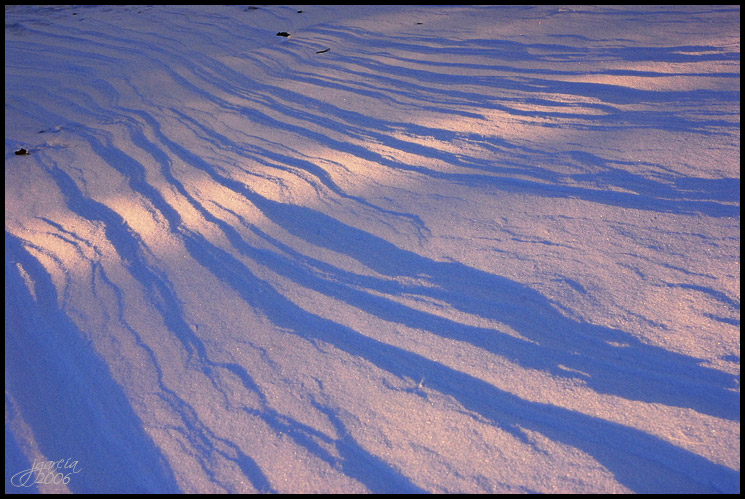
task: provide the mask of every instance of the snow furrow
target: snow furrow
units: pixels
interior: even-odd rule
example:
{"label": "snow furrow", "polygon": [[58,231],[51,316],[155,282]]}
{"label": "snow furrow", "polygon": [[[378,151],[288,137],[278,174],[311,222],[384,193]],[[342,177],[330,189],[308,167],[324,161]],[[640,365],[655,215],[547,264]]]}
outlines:
{"label": "snow furrow", "polygon": [[739,7],[552,6],[161,6],[6,6],[6,492],[363,493],[635,492],[682,493],[739,492]]}

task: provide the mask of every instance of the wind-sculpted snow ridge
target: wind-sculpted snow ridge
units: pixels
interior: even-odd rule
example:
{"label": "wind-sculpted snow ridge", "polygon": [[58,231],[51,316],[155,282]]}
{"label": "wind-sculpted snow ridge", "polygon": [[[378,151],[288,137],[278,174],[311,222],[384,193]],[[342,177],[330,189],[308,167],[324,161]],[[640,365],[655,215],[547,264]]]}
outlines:
{"label": "wind-sculpted snow ridge", "polygon": [[227,6],[13,6],[5,9],[6,492],[363,493],[621,492],[682,493],[740,492],[740,350],[739,7],[711,7]]}

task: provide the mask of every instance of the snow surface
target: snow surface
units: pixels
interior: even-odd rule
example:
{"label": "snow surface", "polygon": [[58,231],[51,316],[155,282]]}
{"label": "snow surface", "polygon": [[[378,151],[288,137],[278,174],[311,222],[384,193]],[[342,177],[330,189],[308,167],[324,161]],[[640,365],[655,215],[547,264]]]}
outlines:
{"label": "snow surface", "polygon": [[5,384],[6,492],[707,492],[740,491],[740,142],[740,8],[735,6],[602,7],[312,6],[12,6],[5,9]]}

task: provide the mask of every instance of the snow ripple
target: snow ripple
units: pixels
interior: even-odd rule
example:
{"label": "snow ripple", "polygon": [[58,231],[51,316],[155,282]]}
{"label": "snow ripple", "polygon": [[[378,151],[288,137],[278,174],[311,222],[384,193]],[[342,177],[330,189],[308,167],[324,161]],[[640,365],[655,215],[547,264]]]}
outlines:
{"label": "snow ripple", "polygon": [[[6,493],[19,487],[10,476],[39,462],[73,458],[85,468],[64,484],[26,484],[41,492],[429,492],[739,492],[739,9],[690,7],[675,13],[648,8],[334,7],[37,7],[6,7],[6,435]],[[659,39],[630,35],[640,23],[660,29]],[[707,38],[711,21],[721,26],[723,36]]]}

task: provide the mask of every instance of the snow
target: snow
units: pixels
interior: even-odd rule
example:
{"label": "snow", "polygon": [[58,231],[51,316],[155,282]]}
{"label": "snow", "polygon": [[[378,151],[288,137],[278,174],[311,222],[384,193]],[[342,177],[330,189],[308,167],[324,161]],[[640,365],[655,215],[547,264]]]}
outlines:
{"label": "snow", "polygon": [[731,493],[740,491],[740,142],[740,9],[736,6],[166,6],[5,6],[5,378],[6,492],[547,493]]}

